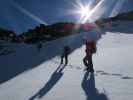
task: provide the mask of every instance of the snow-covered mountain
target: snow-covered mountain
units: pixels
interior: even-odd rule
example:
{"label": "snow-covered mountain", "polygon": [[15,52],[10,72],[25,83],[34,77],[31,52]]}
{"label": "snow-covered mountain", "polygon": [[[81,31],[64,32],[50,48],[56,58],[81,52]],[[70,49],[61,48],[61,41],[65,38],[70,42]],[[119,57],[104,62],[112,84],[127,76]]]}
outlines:
{"label": "snow-covered mountain", "polygon": [[[123,31],[124,29],[128,31],[133,24],[133,22],[118,22],[112,24],[116,26],[114,26],[108,30],[105,28],[106,34],[104,34],[99,38],[97,46],[98,46],[98,51],[93,57],[93,61],[95,70],[94,74],[90,74],[84,71],[84,66],[82,60],[85,55],[83,42],[82,38],[84,34],[75,35],[64,38],[43,44],[43,47],[40,52],[37,50],[36,45],[16,44],[9,44],[14,50],[14,52],[8,55],[0,55],[0,98],[3,100],[127,100],[133,97],[133,89],[132,85],[133,81],[133,72],[132,74],[133,66],[132,68],[133,63],[132,61],[133,57],[132,53],[133,49],[133,35],[131,31],[127,32]],[[64,44],[71,45],[72,51],[69,57],[69,63],[66,67],[60,66],[60,55],[62,48]]]}

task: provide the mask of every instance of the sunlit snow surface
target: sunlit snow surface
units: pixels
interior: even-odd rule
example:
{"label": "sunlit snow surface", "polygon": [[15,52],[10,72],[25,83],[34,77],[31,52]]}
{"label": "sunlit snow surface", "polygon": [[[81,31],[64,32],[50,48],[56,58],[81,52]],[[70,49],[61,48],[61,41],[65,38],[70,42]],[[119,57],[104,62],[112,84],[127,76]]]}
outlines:
{"label": "sunlit snow surface", "polygon": [[[93,57],[94,67],[95,71],[94,75],[88,75],[84,70],[84,66],[82,60],[85,55],[84,49],[86,48],[81,44],[82,40],[81,38],[82,34],[61,39],[45,44],[40,52],[38,52],[35,46],[30,45],[30,46],[23,44],[16,44],[16,52],[12,54],[4,56],[0,56],[0,64],[1,68],[7,68],[7,70],[1,69],[1,78],[6,78],[14,70],[18,71],[18,69],[23,69],[23,72],[17,74],[9,78],[5,81],[1,82],[0,87],[0,96],[1,100],[129,100],[129,98],[133,98],[133,89],[132,85],[133,81],[133,60],[132,62],[133,56],[132,52],[133,50],[133,34],[127,31],[131,28],[126,26],[133,25],[133,22],[117,22],[118,26],[113,27],[101,37],[98,42],[98,49],[97,53]],[[70,45],[75,48],[69,57],[69,64],[60,72],[61,70],[56,71],[59,65],[60,61],[60,57],[61,49],[65,43]],[[127,32],[122,32],[124,25]]]}

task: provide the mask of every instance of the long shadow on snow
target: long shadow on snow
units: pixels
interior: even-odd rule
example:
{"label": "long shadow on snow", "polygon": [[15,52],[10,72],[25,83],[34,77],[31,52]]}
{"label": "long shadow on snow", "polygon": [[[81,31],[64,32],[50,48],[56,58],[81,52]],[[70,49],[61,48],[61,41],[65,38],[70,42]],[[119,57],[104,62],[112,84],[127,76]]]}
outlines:
{"label": "long shadow on snow", "polygon": [[109,99],[106,94],[107,93],[98,93],[100,92],[96,89],[95,84],[95,78],[93,73],[88,74],[90,73],[88,72],[86,72],[83,79],[82,84],[81,84],[86,96],[86,100],[109,100]]}
{"label": "long shadow on snow", "polygon": [[61,78],[62,77],[64,73],[62,71],[64,70],[65,66],[66,65],[61,66],[60,64],[58,68],[57,66],[57,68],[51,76],[49,80],[42,89],[39,90],[38,93],[37,93],[28,100],[33,100],[37,98],[41,98],[47,94],[57,83]]}
{"label": "long shadow on snow", "polygon": [[[32,48],[28,49],[24,49],[26,48],[22,49],[25,51],[18,53],[17,54],[19,55],[14,55],[14,59],[13,57],[9,59],[7,56],[6,60],[3,60],[4,64],[1,64],[4,66],[1,66],[0,75],[0,84],[5,82],[8,81],[8,80],[13,78],[19,74],[21,74],[23,72],[31,69],[38,66],[38,65],[42,64],[46,61],[51,59],[56,56],[60,56],[62,51],[63,46],[65,45],[69,45],[71,48],[71,53],[76,49],[81,47],[83,44],[83,34],[77,34],[79,35],[74,35],[70,36],[60,39],[44,44],[43,48],[38,53],[36,50],[31,50],[35,48],[35,47],[31,49]],[[102,37],[100,36],[99,35],[98,40]],[[36,52],[33,53],[33,51],[36,51]],[[10,61],[11,60],[13,61]]]}

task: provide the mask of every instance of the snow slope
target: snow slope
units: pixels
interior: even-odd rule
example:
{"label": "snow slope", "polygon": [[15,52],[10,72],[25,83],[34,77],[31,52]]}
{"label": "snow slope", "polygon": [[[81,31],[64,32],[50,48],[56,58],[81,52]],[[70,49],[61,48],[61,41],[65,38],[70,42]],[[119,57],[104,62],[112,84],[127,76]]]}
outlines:
{"label": "snow slope", "polygon": [[[133,89],[132,85],[133,81],[133,72],[132,74],[133,66],[132,68],[133,63],[132,61],[133,57],[132,53],[133,49],[133,34],[126,33],[122,33],[115,32],[112,27],[112,31],[110,28],[110,32],[106,32],[106,34],[102,36],[98,42],[98,51],[93,57],[95,73],[90,75],[90,74],[84,71],[84,66],[82,60],[85,55],[84,51],[85,47],[82,43],[83,41],[81,37],[83,37],[82,34],[61,39],[45,44],[40,52],[38,52],[35,46],[31,46],[23,44],[20,45],[16,44],[16,52],[9,55],[4,56],[0,56],[0,63],[1,67],[0,78],[0,96],[1,100],[128,100],[133,97]],[[59,56],[61,52],[61,49],[64,44],[70,44],[73,50],[69,57],[69,62],[68,66],[59,66],[60,60]],[[115,27],[119,31],[121,28],[120,26]],[[125,29],[128,30],[130,27]]]}

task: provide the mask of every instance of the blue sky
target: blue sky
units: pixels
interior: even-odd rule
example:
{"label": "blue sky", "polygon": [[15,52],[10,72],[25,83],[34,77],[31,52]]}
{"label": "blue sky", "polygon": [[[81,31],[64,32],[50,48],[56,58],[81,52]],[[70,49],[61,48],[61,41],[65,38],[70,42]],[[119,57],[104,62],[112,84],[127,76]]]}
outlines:
{"label": "blue sky", "polygon": [[[92,3],[92,7],[93,5],[95,7],[99,2],[104,1],[103,3],[104,7],[103,8],[108,10],[104,10],[106,17],[111,16],[110,13],[113,12],[112,14],[116,14],[119,12],[131,10],[133,9],[132,4],[133,4],[133,0],[2,0],[0,2],[0,27],[1,27],[13,30],[18,33],[19,33],[23,32],[40,24],[40,23],[47,24],[51,24],[57,22],[63,21],[76,22],[79,20],[79,16],[75,14],[71,13],[72,14],[68,13],[75,8],[76,1],[80,1],[83,4]],[[122,2],[123,1],[123,3],[119,3]],[[99,12],[98,10],[97,12]],[[114,8],[116,9],[113,9]]]}

